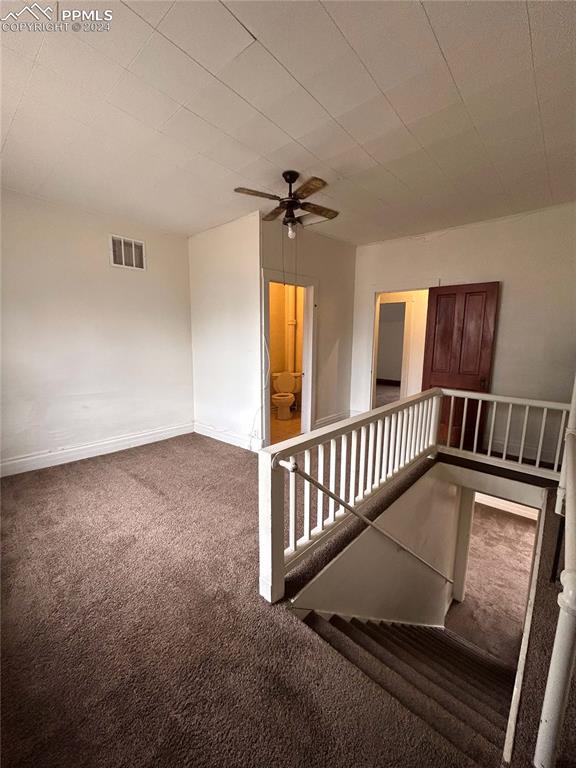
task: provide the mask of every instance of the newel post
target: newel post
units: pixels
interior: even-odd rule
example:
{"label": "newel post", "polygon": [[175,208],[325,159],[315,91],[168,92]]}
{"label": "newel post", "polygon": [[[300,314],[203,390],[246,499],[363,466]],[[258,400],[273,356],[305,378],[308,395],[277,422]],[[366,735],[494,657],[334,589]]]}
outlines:
{"label": "newel post", "polygon": [[259,591],[261,596],[271,603],[278,601],[284,596],[284,469],[272,466],[272,455],[264,450],[259,452]]}
{"label": "newel post", "polygon": [[438,436],[443,395],[441,394],[433,397],[431,432],[431,441],[436,449],[438,445]]}
{"label": "newel post", "polygon": [[563,464],[563,473],[565,496],[565,568],[561,575],[562,591],[558,597],[559,613],[542,710],[534,759],[535,768],[551,768],[555,765],[558,745],[562,731],[567,702],[576,661],[576,382],[575,380],[571,406],[565,438]]}

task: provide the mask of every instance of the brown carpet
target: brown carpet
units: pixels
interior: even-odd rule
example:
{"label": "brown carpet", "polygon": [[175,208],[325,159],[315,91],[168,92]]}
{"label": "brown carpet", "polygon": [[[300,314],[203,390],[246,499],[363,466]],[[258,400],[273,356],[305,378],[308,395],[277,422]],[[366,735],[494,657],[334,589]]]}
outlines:
{"label": "brown carpet", "polygon": [[350,664],[282,606],[270,607],[257,596],[257,542],[256,455],[203,437],[194,435],[3,480],[4,527],[3,694],[3,767],[58,768],[152,766],[229,768],[326,767],[347,768],[472,766],[472,762]]}
{"label": "brown carpet", "polygon": [[[257,460],[255,455],[195,434],[102,457],[4,479],[3,484],[3,768],[125,768],[136,766],[214,768],[380,768],[448,768],[475,764],[341,656],[283,606],[270,606],[257,596]],[[555,614],[556,587],[547,587],[542,571],[537,634],[529,648],[528,690],[523,698],[518,767],[532,747]],[[545,558],[552,558],[555,520],[553,515],[545,533]]]}
{"label": "brown carpet", "polygon": [[497,657],[510,666],[515,666],[520,648],[528,592],[536,525],[534,521],[509,514],[477,503],[475,509],[469,555],[466,596],[462,604],[454,603],[447,615],[445,626]]}

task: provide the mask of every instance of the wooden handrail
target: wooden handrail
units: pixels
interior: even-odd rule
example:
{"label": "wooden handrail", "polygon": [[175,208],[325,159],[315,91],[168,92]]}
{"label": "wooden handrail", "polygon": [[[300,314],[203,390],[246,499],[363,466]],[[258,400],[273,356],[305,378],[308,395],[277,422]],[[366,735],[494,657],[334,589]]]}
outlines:
{"label": "wooden handrail", "polygon": [[314,430],[310,432],[261,449],[272,456],[272,461],[275,466],[279,460],[287,458],[333,438],[370,424],[379,419],[404,410],[412,404],[432,399],[442,394],[442,389],[436,388],[407,397],[401,400],[337,422]]}

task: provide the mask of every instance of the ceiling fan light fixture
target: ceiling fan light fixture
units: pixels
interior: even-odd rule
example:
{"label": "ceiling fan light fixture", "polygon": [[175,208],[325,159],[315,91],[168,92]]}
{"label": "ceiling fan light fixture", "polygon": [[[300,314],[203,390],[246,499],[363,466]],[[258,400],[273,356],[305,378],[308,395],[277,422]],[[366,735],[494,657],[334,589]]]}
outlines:
{"label": "ceiling fan light fixture", "polygon": [[296,238],[296,226],[294,222],[290,221],[287,224],[288,234],[288,238],[292,240]]}

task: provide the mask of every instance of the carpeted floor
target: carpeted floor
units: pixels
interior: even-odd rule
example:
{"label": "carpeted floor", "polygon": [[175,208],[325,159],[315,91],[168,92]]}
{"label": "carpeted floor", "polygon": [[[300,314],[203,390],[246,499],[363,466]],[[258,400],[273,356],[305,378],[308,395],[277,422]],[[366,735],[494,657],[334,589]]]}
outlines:
{"label": "carpeted floor", "polygon": [[195,434],[123,452],[5,479],[3,483],[3,768],[126,768],[135,766],[214,768],[285,768],[473,767],[469,760],[332,649],[283,606],[269,606],[257,596],[257,457],[253,454]]}
{"label": "carpeted floor", "polygon": [[376,393],[374,407],[380,407],[396,401],[400,399],[400,385],[394,385],[376,384]]}
{"label": "carpeted floor", "polygon": [[3,768],[122,768],[135,766],[213,768],[350,768],[471,766],[471,762],[351,665],[282,606],[269,607],[257,594],[257,456],[195,434],[102,457],[9,478],[3,481],[4,526],[3,695]]}
{"label": "carpeted floor", "polygon": [[447,615],[446,626],[503,661],[510,666],[515,666],[520,648],[529,584],[536,527],[535,521],[509,514],[480,504],[476,504],[470,546],[465,600],[461,604],[454,603]]}

